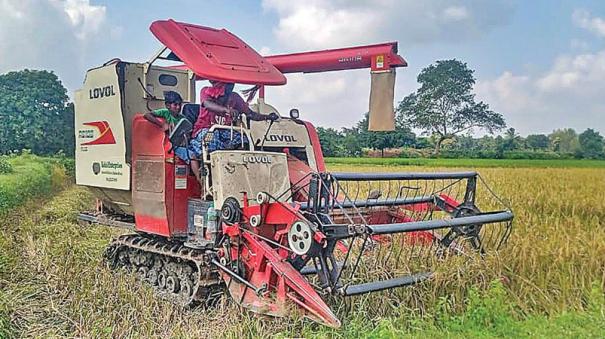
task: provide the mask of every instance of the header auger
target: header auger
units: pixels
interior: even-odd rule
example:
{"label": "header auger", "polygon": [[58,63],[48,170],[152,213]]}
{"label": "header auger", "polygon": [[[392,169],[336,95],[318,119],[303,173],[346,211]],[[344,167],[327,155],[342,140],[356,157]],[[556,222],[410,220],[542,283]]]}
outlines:
{"label": "header auger", "polygon": [[[296,312],[333,328],[342,324],[330,306],[335,299],[416,284],[431,278],[440,265],[453,264],[461,256],[471,261],[503,246],[511,231],[513,215],[476,172],[430,173],[332,173],[326,170],[314,125],[299,119],[297,111],[276,121],[244,121],[240,126],[213,125],[210,132],[222,130],[241,131],[250,140],[239,149],[208,151],[206,142],[202,156],[204,185],[200,186],[188,165],[172,153],[175,145],[188,138],[186,129],[174,128],[171,138],[140,115],[161,105],[164,91],[176,91],[189,102],[182,107],[181,126],[194,124],[201,107],[195,103],[195,80],[208,79],[255,85],[260,95],[253,109],[262,113],[279,112],[264,101],[264,86],[285,84],[284,73],[332,71],[359,68],[371,68],[370,120],[378,130],[392,126],[395,68],[407,65],[397,53],[397,43],[263,57],[230,32],[168,20],[152,23],[151,30],[165,46],[147,63],[131,63],[115,60],[88,72],[83,89],[76,93],[76,183],[91,187],[99,196],[97,210],[79,215],[82,221],[136,230],[113,241],[105,253],[111,268],[125,267],[156,288],[159,294],[181,305],[213,305],[226,291],[235,302],[254,312],[281,317]],[[88,95],[93,89],[110,87],[113,94],[101,96]],[[156,65],[158,59],[184,64],[164,66]]]}

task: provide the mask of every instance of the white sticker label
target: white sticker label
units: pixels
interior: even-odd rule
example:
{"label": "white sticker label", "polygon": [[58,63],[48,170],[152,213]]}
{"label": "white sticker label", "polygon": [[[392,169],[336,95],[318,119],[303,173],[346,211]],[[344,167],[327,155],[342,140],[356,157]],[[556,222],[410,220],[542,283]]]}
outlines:
{"label": "white sticker label", "polygon": [[187,178],[175,178],[175,189],[187,189]]}
{"label": "white sticker label", "polygon": [[379,68],[383,68],[384,66],[384,57],[383,55],[379,55],[378,57],[377,55],[376,62],[376,67]]}
{"label": "white sticker label", "polygon": [[199,227],[203,227],[204,223],[204,219],[202,215],[194,215],[193,218],[193,222],[194,226]]}

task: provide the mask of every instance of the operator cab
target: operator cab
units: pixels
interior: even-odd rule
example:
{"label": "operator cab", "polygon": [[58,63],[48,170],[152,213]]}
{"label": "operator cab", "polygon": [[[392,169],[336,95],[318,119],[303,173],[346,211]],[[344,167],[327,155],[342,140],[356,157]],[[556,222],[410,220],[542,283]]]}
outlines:
{"label": "operator cab", "polygon": [[[294,110],[290,118],[282,117],[276,121],[256,121],[244,119],[244,123],[231,126],[219,125],[213,125],[210,129],[210,133],[220,129],[245,134],[248,141],[233,149],[219,151],[223,153],[245,151],[249,154],[255,153],[261,159],[267,160],[267,153],[277,153],[285,155],[286,165],[290,165],[294,162],[299,166],[286,166],[296,168],[306,168],[310,171],[317,171],[317,164],[313,146],[306,124],[298,119],[298,111]],[[176,127],[170,136],[173,146],[185,146],[191,137],[191,130],[200,112],[201,104],[186,103],[182,107],[181,113],[184,118]],[[203,184],[201,197],[214,195],[213,184],[215,180],[213,161],[205,140],[202,145],[202,158],[198,159],[201,163]],[[278,113],[276,108],[264,102],[263,98],[259,98],[257,103],[250,105],[251,109],[262,114]],[[265,155],[258,155],[260,151]]]}

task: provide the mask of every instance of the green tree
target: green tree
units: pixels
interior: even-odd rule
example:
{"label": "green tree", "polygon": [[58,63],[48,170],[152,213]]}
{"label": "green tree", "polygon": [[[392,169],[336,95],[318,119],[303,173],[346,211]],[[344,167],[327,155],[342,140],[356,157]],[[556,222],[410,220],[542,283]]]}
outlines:
{"label": "green tree", "polygon": [[381,156],[384,157],[384,150],[388,148],[395,148],[414,145],[415,141],[415,134],[407,127],[402,126],[401,124],[397,123],[394,131],[368,131],[368,113],[366,113],[361,121],[359,121],[356,127],[360,134],[360,140],[362,145],[373,149],[381,150]]}
{"label": "green tree", "polygon": [[475,139],[471,136],[465,135],[455,136],[455,141],[450,147],[451,150],[455,152],[456,156],[461,156],[470,157],[474,156],[475,152],[477,151],[478,145],[478,139]]}
{"label": "green tree", "polygon": [[504,157],[504,152],[508,150],[508,144],[507,140],[500,135],[499,135],[494,139],[495,143],[495,158],[500,159]]}
{"label": "green tree", "polygon": [[604,155],[604,145],[605,145],[603,137],[598,132],[594,130],[589,128],[579,135],[578,140],[579,138],[580,149],[583,157],[593,159],[598,158],[602,158]]}
{"label": "green tree", "polygon": [[533,150],[544,150],[548,149],[550,142],[550,141],[547,135],[541,134],[531,134],[526,137],[525,142],[527,147]]}
{"label": "green tree", "polygon": [[517,134],[515,129],[511,127],[511,128],[507,129],[504,136],[504,148],[507,152],[508,151],[519,149],[522,143],[522,141],[521,137]]}
{"label": "green tree", "polygon": [[424,149],[433,148],[433,146],[430,141],[429,138],[425,137],[417,137],[415,142],[414,144],[414,148],[419,149]]}
{"label": "green tree", "polygon": [[343,152],[344,152],[343,156],[352,156],[357,157],[362,155],[362,147],[360,139],[360,134],[357,128],[343,128],[341,132],[342,138],[342,144],[344,148]]}
{"label": "green tree", "polygon": [[575,130],[571,128],[566,128],[564,129],[558,129],[552,132],[549,136],[553,150],[560,153],[566,153],[570,154],[579,151],[580,147],[578,136]]}
{"label": "green tree", "polygon": [[329,157],[334,157],[340,155],[340,146],[342,143],[342,137],[338,131],[332,128],[327,128],[317,127],[317,131],[318,135],[321,145],[322,151],[324,156]]}
{"label": "green tree", "polygon": [[74,150],[74,114],[73,105],[68,103],[67,91],[54,73],[46,71],[29,70],[24,70],[0,75],[0,141],[0,153],[5,153],[16,150],[30,149],[37,154],[54,154],[61,150],[67,154],[72,155]]}
{"label": "green tree", "polygon": [[439,61],[423,69],[417,79],[421,86],[417,91],[404,98],[398,105],[398,120],[406,126],[422,129],[424,133],[437,135],[434,152],[438,156],[443,142],[473,128],[480,128],[492,133],[507,126],[502,115],[490,110],[488,104],[481,102],[475,102],[475,95],[471,92],[475,81],[472,70],[468,68],[466,63],[454,59]]}

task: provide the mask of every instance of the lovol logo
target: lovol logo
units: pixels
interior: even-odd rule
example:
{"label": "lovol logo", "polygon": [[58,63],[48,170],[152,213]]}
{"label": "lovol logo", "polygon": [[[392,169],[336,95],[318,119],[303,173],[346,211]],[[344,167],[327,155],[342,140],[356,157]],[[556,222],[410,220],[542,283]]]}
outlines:
{"label": "lovol logo", "polygon": [[272,159],[270,156],[266,155],[255,155],[249,154],[251,155],[243,155],[242,159],[244,163],[259,163],[270,164],[272,163]]}
{"label": "lovol logo", "polygon": [[265,141],[269,141],[278,142],[276,141],[283,142],[297,142],[296,138],[292,135],[279,135],[273,134],[265,137]]}
{"label": "lovol logo", "polygon": [[89,98],[91,99],[95,99],[112,96],[113,96],[117,95],[115,94],[113,85],[109,85],[109,86],[94,88],[89,90]]}
{"label": "lovol logo", "polygon": [[[93,145],[112,144],[116,144],[114,136],[108,122],[106,121],[97,121],[93,122],[82,123],[83,125],[95,127],[99,130],[99,136],[95,139],[91,141],[80,144],[83,146]],[[82,139],[86,136],[90,135],[89,130],[80,131],[79,135]],[[81,133],[85,131],[87,133]]]}

